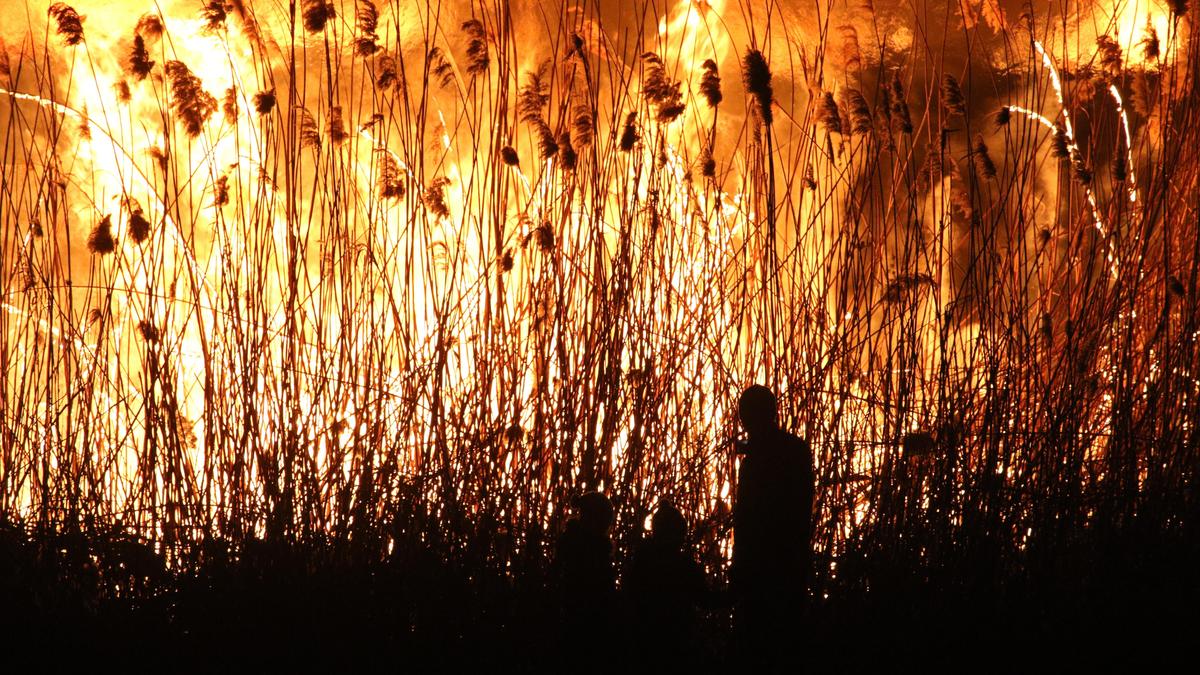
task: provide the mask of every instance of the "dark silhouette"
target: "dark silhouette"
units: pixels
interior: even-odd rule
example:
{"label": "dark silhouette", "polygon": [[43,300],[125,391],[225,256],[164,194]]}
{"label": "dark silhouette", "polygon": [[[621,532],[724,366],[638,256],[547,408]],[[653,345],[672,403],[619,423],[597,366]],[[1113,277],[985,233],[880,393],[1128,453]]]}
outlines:
{"label": "dark silhouette", "polygon": [[630,563],[624,582],[629,594],[634,615],[632,645],[641,662],[650,669],[688,670],[697,663],[699,609],[708,602],[708,590],[703,570],[687,543],[687,521],[680,511],[668,503],[661,503],[651,520],[652,532],[641,542]]}
{"label": "dark silhouette", "polygon": [[734,510],[734,538],[731,580],[735,606],[735,647],[739,661],[778,667],[786,661],[786,652],[797,648],[811,561],[811,527],[814,481],[812,452],[806,441],[780,428],[776,397],[768,388],[757,384],[746,389],[739,400],[739,419],[750,438],[740,449],[741,457]]}
{"label": "dark silhouette", "polygon": [[[606,496],[597,492],[588,492],[574,500],[576,514],[568,522],[557,544],[556,565],[563,612],[563,646],[571,660],[580,659],[611,643],[615,621],[615,572],[613,564],[613,544],[609,534],[614,516],[613,506]],[[575,663],[586,668],[586,663]]]}

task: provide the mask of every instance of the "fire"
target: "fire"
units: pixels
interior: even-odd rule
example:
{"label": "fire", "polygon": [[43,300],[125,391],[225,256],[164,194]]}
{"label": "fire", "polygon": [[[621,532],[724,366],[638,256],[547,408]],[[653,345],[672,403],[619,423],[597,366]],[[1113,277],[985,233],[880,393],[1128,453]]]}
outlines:
{"label": "fire", "polygon": [[[960,474],[988,464],[986,471],[1011,482],[1032,480],[1020,452],[990,465],[978,438],[1048,421],[1006,406],[1020,387],[1074,367],[1085,403],[1080,434],[1114,433],[1120,342],[1082,300],[1111,290],[1169,274],[1166,259],[1144,266],[1132,245],[1157,236],[1143,220],[1157,108],[1130,116],[1130,84],[1113,75],[1086,114],[1116,116],[1110,130],[1080,117],[1083,52],[1057,48],[1106,36],[1122,47],[1129,80],[1165,82],[1188,39],[1178,19],[1157,2],[1073,12],[1067,25],[1034,17],[1045,32],[1009,71],[1024,79],[1002,102],[1007,126],[983,125],[981,94],[940,106],[968,78],[929,81],[890,49],[912,29],[900,26],[887,37],[858,15],[837,16],[843,51],[834,58],[809,45],[832,38],[802,16],[769,35],[733,3],[680,1],[659,17],[571,7],[541,24],[516,8],[496,13],[462,5],[435,17],[408,3],[301,2],[293,17],[284,6],[240,2],[79,4],[80,41],[64,36],[60,12],[5,38],[4,148],[22,148],[5,174],[3,351],[5,398],[4,512],[34,519],[101,518],[162,541],[285,533],[345,532],[387,522],[389,502],[414,493],[446,521],[466,515],[505,520],[509,529],[553,526],[565,495],[584,486],[618,492],[634,516],[673,497],[728,549],[735,394],[750,381],[767,381],[782,392],[788,423],[817,445],[830,554],[870,523],[880,497],[871,486],[904,462],[901,439],[928,433],[941,452],[961,454]],[[955,19],[988,39],[1018,31],[1014,18],[986,1]],[[1136,299],[1113,290],[1114,323],[1133,335],[1148,333]],[[1101,154],[1121,155],[1123,175],[1098,188]],[[756,99],[748,54],[766,62],[770,92]],[[1076,188],[1051,158],[1056,142],[1079,180]],[[111,252],[87,243],[107,226],[115,243]],[[1088,441],[1088,461],[1102,463],[1107,441]],[[1192,377],[1151,364],[1147,378]],[[1070,365],[1069,350],[1086,350],[1094,362]],[[1102,265],[1110,278],[1097,282],[1089,266]]]}

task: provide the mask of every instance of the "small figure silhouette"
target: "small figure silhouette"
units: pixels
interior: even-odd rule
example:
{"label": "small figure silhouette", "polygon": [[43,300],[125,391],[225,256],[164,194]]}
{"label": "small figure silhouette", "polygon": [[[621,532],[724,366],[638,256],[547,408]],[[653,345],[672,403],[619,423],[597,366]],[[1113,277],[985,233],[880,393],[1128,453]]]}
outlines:
{"label": "small figure silhouette", "polygon": [[745,664],[777,669],[793,659],[787,653],[799,647],[800,628],[811,558],[811,525],[814,485],[811,448],[804,440],[780,428],[776,396],[768,388],[757,384],[746,389],[739,400],[739,418],[750,439],[740,448],[743,455],[739,470],[734,511],[733,556],[730,574],[735,606],[735,656]]}
{"label": "small figure silhouette", "polygon": [[632,645],[647,670],[689,670],[698,663],[697,653],[698,611],[708,601],[708,590],[703,571],[687,544],[687,521],[681,512],[670,503],[661,502],[651,520],[652,530],[633,555],[625,582],[631,598],[635,621]]}
{"label": "small figure silhouette", "polygon": [[569,520],[557,543],[556,564],[562,603],[565,635],[561,645],[567,650],[566,656],[579,665],[578,659],[611,642],[614,625],[615,575],[613,564],[613,544],[609,535],[614,516],[613,506],[606,496],[597,492],[588,492],[574,500],[576,515]]}

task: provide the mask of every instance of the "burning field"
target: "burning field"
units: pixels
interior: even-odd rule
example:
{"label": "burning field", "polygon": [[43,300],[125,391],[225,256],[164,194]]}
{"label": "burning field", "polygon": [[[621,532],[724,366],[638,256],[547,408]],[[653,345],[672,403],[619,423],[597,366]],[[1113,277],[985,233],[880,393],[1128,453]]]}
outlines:
{"label": "burning field", "polygon": [[[70,629],[107,644],[104,631],[146,630],[167,644],[223,644],[231,633],[270,623],[275,638],[447,648],[480,639],[514,664],[529,656],[528,637],[553,623],[541,592],[573,496],[599,489],[615,503],[617,560],[637,545],[660,499],[680,507],[712,588],[722,588],[730,562],[738,393],[755,381],[779,392],[784,425],[812,442],[817,480],[810,612],[838,645],[885,633],[898,643],[967,614],[981,632],[1020,616],[1040,636],[1084,616],[1065,635],[1103,637],[1105,616],[1131,611],[1172,623],[1166,596],[1197,599],[1200,447],[1200,43],[1192,37],[1200,3],[1183,0],[929,0],[924,2],[685,0],[481,1],[5,0],[0,36],[0,550],[6,638]],[[717,658],[729,616],[717,605],[705,614]]]}

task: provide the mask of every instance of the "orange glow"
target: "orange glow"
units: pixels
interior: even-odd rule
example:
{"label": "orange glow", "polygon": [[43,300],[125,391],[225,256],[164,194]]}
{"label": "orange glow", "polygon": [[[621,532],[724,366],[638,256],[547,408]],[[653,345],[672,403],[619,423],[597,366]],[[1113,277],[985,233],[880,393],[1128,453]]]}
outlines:
{"label": "orange glow", "polygon": [[[40,3],[29,1],[29,15],[48,22],[4,34],[5,49],[27,69],[0,81],[6,147],[20,147],[1,205],[5,213],[3,312],[7,432],[16,451],[3,467],[4,511],[29,519],[68,502],[156,538],[199,538],[227,528],[261,536],[281,513],[287,527],[340,532],[365,518],[383,520],[386,500],[413,489],[441,510],[451,494],[470,515],[483,510],[551,525],[564,495],[585,486],[624,490],[639,508],[672,495],[695,521],[718,521],[732,507],[734,400],[746,383],[766,381],[781,392],[786,423],[815,442],[834,548],[872,518],[872,478],[892,470],[905,436],[928,431],[967,467],[985,461],[961,438],[986,423],[955,412],[1007,397],[995,373],[1027,369],[1028,383],[1073,366],[1099,387],[1115,387],[1112,345],[1100,344],[1088,364],[1069,366],[1068,299],[1090,280],[1087,245],[1095,235],[1108,289],[1129,282],[1141,255],[1136,250],[1150,122],[1128,115],[1128,86],[1114,78],[1086,115],[1115,114],[1127,175],[1117,190],[1068,186],[1050,148],[1061,124],[1069,163],[1095,162],[1071,80],[1098,36],[1111,35],[1124,49],[1128,72],[1168,77],[1183,39],[1160,2],[1119,3],[1116,10],[1074,10],[1068,36],[1052,21],[1014,72],[1011,132],[973,118],[1000,165],[1001,179],[965,178],[979,152],[960,121],[937,107],[939,82],[921,82],[897,41],[913,41],[908,27],[879,36],[861,16],[838,15],[844,54],[814,50],[819,28],[789,14],[752,19],[734,2],[680,0],[664,16],[623,16],[609,8],[564,10],[547,23],[532,9],[482,10],[461,2],[436,19],[415,4],[380,1],[372,22],[349,0],[317,31],[286,15],[287,3],[220,2],[222,20],[200,15],[195,2],[77,2],[86,38],[64,46]],[[1091,438],[1088,459],[1099,466],[1115,423],[1112,396],[1090,390],[1079,433]],[[743,57],[760,47],[774,73],[768,125],[743,84]],[[191,136],[168,64],[179,62],[214,104]],[[895,76],[908,90],[916,132],[898,132],[875,97]],[[989,2],[955,19],[978,32],[1007,25]],[[684,106],[676,116],[649,92],[654,68]],[[720,75],[724,102],[709,106],[703,88],[708,59]],[[141,80],[129,72],[136,39],[155,63]],[[1130,305],[1113,316],[1139,336],[1149,320]],[[110,254],[87,243],[107,217],[116,243]],[[1136,48],[1149,25],[1163,43],[1154,59]],[[845,101],[870,95],[871,114],[856,120]],[[823,100],[839,102],[845,120],[820,117]],[[1012,463],[991,471],[1012,481],[1028,476]],[[869,66],[887,74],[880,85],[862,76]],[[141,243],[135,213],[151,223]],[[145,15],[163,28],[134,28]],[[486,45],[487,64],[468,44]]]}

